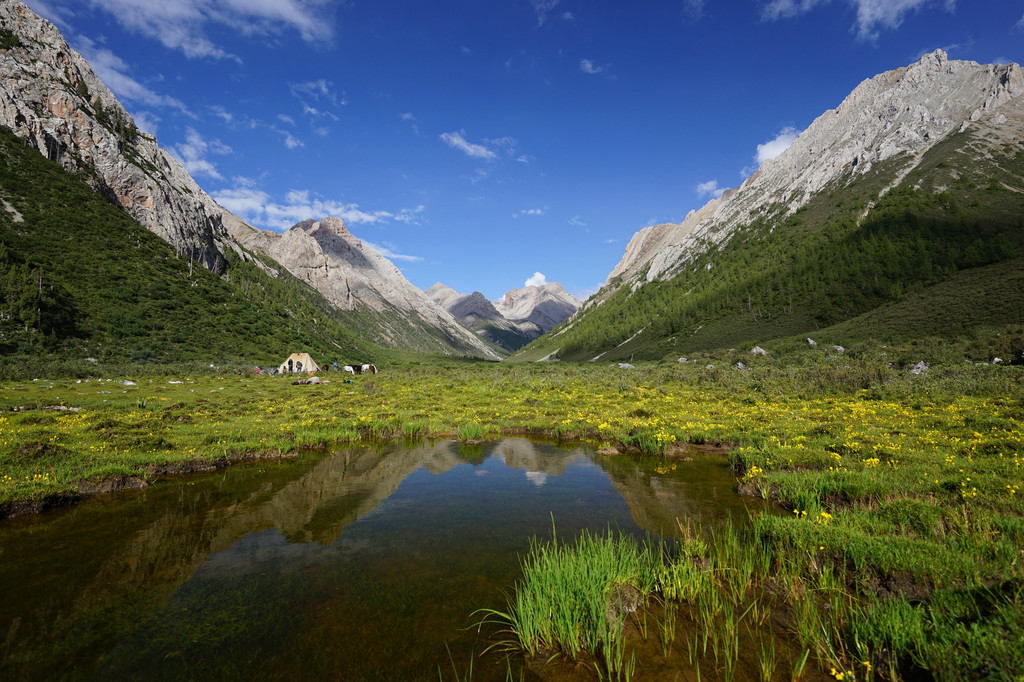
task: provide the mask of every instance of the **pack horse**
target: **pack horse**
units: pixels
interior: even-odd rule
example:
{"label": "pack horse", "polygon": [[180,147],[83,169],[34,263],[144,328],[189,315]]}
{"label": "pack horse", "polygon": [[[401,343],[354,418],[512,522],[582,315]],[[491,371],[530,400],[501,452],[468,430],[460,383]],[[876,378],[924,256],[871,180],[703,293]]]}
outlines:
{"label": "pack horse", "polygon": [[354,375],[359,374],[376,374],[378,369],[372,364],[363,364],[361,365],[345,365],[342,369],[345,371]]}

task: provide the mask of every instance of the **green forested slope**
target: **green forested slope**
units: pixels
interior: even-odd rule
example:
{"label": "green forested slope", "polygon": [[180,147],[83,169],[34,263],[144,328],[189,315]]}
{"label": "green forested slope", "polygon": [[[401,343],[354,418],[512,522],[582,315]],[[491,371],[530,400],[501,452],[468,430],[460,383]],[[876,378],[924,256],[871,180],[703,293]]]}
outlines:
{"label": "green forested slope", "polygon": [[0,131],[0,196],[6,203],[0,209],[0,371],[18,373],[17,367],[77,363],[88,355],[104,363],[277,364],[286,352],[306,349],[319,360],[379,360],[384,350],[359,338],[360,315],[341,311],[279,267],[280,277],[272,278],[255,265],[230,254],[229,274],[223,279],[176,256],[172,248],[92,190],[5,129]]}
{"label": "green forested slope", "polygon": [[[1021,304],[971,288],[992,280],[984,270],[1000,264],[998,278],[1020,274],[1024,260],[1024,149],[1011,147],[985,162],[960,156],[966,139],[960,138],[934,148],[904,182],[870,207],[867,200],[878,192],[871,176],[817,195],[808,205],[785,219],[761,219],[739,228],[721,248],[703,253],[673,278],[646,284],[633,291],[625,285],[575,320],[529,346],[519,356],[531,360],[558,349],[560,359],[586,360],[608,351],[601,359],[653,359],[676,353],[759,342],[797,334],[812,334],[914,296],[919,311],[932,310],[949,317],[951,304],[960,307],[955,325],[944,326],[942,315],[930,319],[877,315],[871,328],[847,324],[842,331],[850,338],[878,335],[959,335],[971,326],[1021,323]],[[961,290],[937,286],[966,271],[977,276],[956,278]],[[942,306],[932,305],[931,291],[943,297]]]}

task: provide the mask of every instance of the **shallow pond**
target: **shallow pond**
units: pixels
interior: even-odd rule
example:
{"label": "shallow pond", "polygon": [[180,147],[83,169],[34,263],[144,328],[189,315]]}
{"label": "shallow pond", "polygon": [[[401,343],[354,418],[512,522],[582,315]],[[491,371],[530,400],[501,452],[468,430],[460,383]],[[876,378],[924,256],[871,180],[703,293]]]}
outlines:
{"label": "shallow pond", "polygon": [[550,538],[553,522],[561,539],[571,539],[583,528],[663,537],[678,534],[677,519],[699,519],[705,523],[745,519],[750,501],[736,495],[736,481],[722,456],[693,453],[691,461],[599,456],[588,446],[564,448],[517,438],[472,447],[452,442],[343,449],[286,460],[231,467],[216,474],[167,480],[145,490],[100,496],[65,510],[0,523],[0,679],[286,679],[403,680],[466,677],[471,669],[474,680],[532,677],[534,672],[498,656],[476,657],[490,644],[488,628],[478,628],[475,608],[504,608],[532,537]]}

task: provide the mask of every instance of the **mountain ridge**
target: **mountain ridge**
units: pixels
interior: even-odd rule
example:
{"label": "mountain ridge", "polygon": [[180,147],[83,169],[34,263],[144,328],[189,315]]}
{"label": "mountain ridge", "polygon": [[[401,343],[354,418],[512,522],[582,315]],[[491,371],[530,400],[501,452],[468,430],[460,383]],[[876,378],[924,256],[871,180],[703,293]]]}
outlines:
{"label": "mountain ridge", "polygon": [[[269,277],[276,278],[282,265],[298,278],[315,288],[342,311],[363,311],[357,330],[371,340],[391,347],[497,359],[497,353],[409,283],[392,263],[350,235],[325,232],[311,236],[289,230],[285,235],[258,230],[216,203],[194,180],[179,161],[159,146],[154,136],[140,132],[132,119],[84,58],[67,44],[58,29],[18,0],[8,0],[0,4],[0,30],[4,35],[4,47],[0,49],[0,123],[67,171],[82,177],[100,194],[171,245],[178,255],[219,275],[227,275],[229,261],[236,258],[257,267]],[[360,263],[349,266],[361,275],[353,279],[356,285],[342,295],[330,278],[316,275],[322,265],[327,276],[340,267],[345,253]],[[274,265],[275,255],[287,262]]]}
{"label": "mountain ridge", "polygon": [[[810,197],[847,171],[854,177],[865,174],[900,154],[910,154],[910,158],[896,169],[893,186],[916,166],[916,161],[937,141],[990,115],[1002,105],[1024,95],[1024,76],[1019,65],[981,65],[974,62],[949,60],[944,50],[935,50],[912,65],[884,72],[861,82],[836,108],[825,111],[778,157],[770,159],[740,185],[689,214],[680,225],[659,225],[636,232],[623,256],[606,281],[606,287],[615,279],[633,280],[646,265],[646,282],[671,273],[694,252],[720,244],[740,222],[775,212],[787,217],[806,204]],[[965,94],[968,101],[955,102],[953,95]],[[938,81],[939,98],[929,98]]]}
{"label": "mountain ridge", "polygon": [[280,233],[256,229],[244,224],[234,226],[230,234],[247,247],[266,253],[341,309],[354,310],[362,304],[378,314],[378,330],[368,330],[376,342],[395,346],[401,335],[411,333],[395,326],[390,319],[396,314],[404,319],[418,337],[419,350],[431,349],[444,353],[451,351],[431,339],[434,329],[456,350],[462,349],[491,360],[500,359],[498,354],[460,324],[454,317],[406,279],[395,265],[351,233],[340,218],[326,217],[320,220],[307,219]]}
{"label": "mountain ridge", "polygon": [[527,286],[507,292],[503,297],[493,302],[488,300],[482,293],[475,291],[471,294],[462,294],[438,281],[425,291],[427,295],[476,333],[508,351],[514,351],[540,336],[572,315],[578,307],[578,302],[557,282]]}
{"label": "mountain ridge", "polygon": [[[690,213],[681,224],[663,224],[638,231],[603,287],[571,319],[515,356],[524,359],[550,358],[588,360],[670,356],[675,353],[812,333],[932,286],[965,269],[991,266],[1024,253],[1024,199],[1024,75],[1017,64],[989,65],[950,60],[938,50],[909,65],[866,79],[836,108],[822,113],[779,157],[768,161],[740,186]],[[994,318],[964,309],[965,318],[990,321]],[[892,333],[899,333],[899,322],[889,317]]]}

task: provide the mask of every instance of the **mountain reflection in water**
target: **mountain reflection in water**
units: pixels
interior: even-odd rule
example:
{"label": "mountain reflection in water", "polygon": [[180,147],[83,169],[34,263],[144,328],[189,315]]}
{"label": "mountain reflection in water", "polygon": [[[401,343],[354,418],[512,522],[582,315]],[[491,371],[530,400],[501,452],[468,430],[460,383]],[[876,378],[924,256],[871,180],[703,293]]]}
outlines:
{"label": "mountain reflection in water", "polygon": [[[553,522],[561,539],[571,538],[583,528],[670,537],[678,531],[677,519],[698,518],[706,522],[745,518],[747,501],[739,498],[723,458],[698,454],[663,475],[655,471],[661,460],[597,456],[590,447],[565,448],[521,439],[507,439],[474,447],[446,441],[414,446],[390,444],[376,448],[344,448],[327,455],[233,467],[216,474],[165,481],[146,490],[98,497],[69,509],[0,523],[0,678],[236,678],[437,679],[439,666],[450,673],[453,659],[465,674],[471,657],[489,644],[470,613],[481,607],[500,608],[516,580],[531,537],[550,538]],[[505,678],[507,663],[491,668],[475,660],[474,679]]]}

